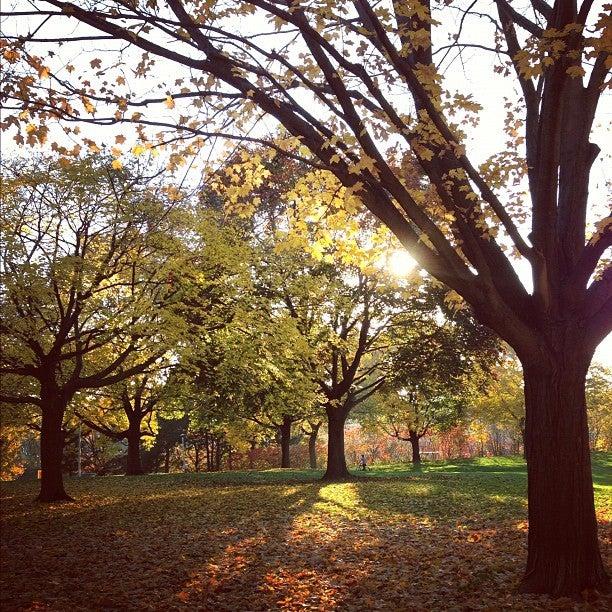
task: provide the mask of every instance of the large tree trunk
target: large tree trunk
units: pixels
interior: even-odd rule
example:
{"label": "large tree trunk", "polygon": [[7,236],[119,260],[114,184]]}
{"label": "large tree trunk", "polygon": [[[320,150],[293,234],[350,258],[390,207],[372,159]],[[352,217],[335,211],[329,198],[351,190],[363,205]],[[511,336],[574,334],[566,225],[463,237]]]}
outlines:
{"label": "large tree trunk", "polygon": [[128,447],[127,458],[126,475],[142,475],[144,472],[141,462],[140,448],[141,430],[141,419],[135,418],[130,421],[127,435]]}
{"label": "large tree trunk", "polygon": [[344,409],[335,407],[327,407],[326,410],[328,418],[328,437],[327,466],[326,471],[323,477],[324,480],[342,480],[351,476],[347,468],[345,456],[344,435],[344,429],[346,418],[348,413]]}
{"label": "large tree trunk", "polygon": [[62,429],[63,418],[66,406],[54,392],[47,392],[41,388],[42,411],[41,444],[41,488],[37,500],[43,502],[72,501],[71,497],[65,491],[63,482],[62,465],[64,442],[64,433]]}
{"label": "large tree trunk", "polygon": [[290,451],[291,429],[292,420],[290,416],[284,414],[282,425],[278,428],[279,432],[281,447],[281,468],[291,468]]}
{"label": "large tree trunk", "polygon": [[412,449],[412,461],[413,465],[418,467],[421,465],[420,444],[420,439],[416,431],[409,431],[409,436]]}
{"label": "large tree trunk", "polygon": [[577,364],[579,357],[574,353],[570,365],[553,367],[524,367],[526,413],[525,448],[528,468],[529,529],[527,570],[521,586],[522,592],[551,594],[555,596],[579,597],[583,590],[589,588],[608,589],[609,584],[599,551],[593,493],[585,394],[585,380],[588,364]]}

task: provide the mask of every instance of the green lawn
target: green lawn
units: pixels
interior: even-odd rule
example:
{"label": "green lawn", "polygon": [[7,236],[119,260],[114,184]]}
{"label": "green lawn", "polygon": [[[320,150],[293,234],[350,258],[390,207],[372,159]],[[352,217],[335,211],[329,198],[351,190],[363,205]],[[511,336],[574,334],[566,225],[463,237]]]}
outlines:
{"label": "green lawn", "polygon": [[[207,474],[185,474],[71,479],[66,489],[77,498],[77,503],[43,506],[33,503],[37,483],[3,483],[2,488],[2,534],[0,600],[1,610],[133,610],[137,609],[262,610],[443,610],[552,609],[573,609],[574,603],[514,594],[526,558],[526,473],[523,461],[515,457],[431,463],[417,474],[405,465],[380,466],[368,471],[366,476],[347,483],[329,484],[318,482],[319,472],[293,470]],[[598,454],[594,461],[594,481],[602,539],[610,536],[609,521],[612,517],[612,454]],[[605,609],[607,602],[599,601],[582,609]]]}

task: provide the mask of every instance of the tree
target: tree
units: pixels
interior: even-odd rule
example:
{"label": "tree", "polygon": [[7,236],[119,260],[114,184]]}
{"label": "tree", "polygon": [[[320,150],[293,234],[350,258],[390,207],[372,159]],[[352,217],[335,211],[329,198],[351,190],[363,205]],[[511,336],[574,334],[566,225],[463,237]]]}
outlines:
{"label": "tree", "polygon": [[302,432],[308,437],[309,459],[309,467],[312,469],[317,469],[318,465],[317,456],[317,450],[316,446],[318,434],[323,422],[322,420],[310,419],[306,419],[302,426]]}
{"label": "tree", "polygon": [[412,460],[416,467],[421,463],[420,440],[434,429],[443,430],[455,425],[466,412],[466,407],[478,389],[484,386],[488,372],[498,359],[502,349],[501,344],[493,333],[476,322],[467,310],[454,308],[451,304],[444,302],[444,291],[432,283],[424,283],[414,295],[408,307],[396,321],[390,333],[392,346],[388,358],[389,363],[384,391],[365,414],[365,422],[400,440],[410,442],[412,447]]}
{"label": "tree", "polygon": [[508,358],[492,371],[493,375],[485,391],[477,396],[470,406],[470,417],[476,420],[483,425],[503,428],[511,431],[516,441],[515,445],[516,453],[520,452],[520,444],[524,445],[525,411],[522,373],[519,365],[514,358]]}
{"label": "tree", "polygon": [[[321,252],[326,261],[318,261],[300,249],[285,247],[267,265],[261,283],[267,293],[295,326],[296,330],[308,347],[305,371],[317,388],[322,401],[321,408],[327,418],[328,440],[325,480],[343,479],[350,476],[346,463],[344,439],[345,424],[352,410],[375,393],[383,384],[385,376],[383,366],[389,338],[388,332],[401,313],[400,306],[412,290],[411,284],[392,279],[384,274],[377,275],[378,270],[370,265],[363,270],[358,265],[343,263],[339,255]],[[371,247],[369,259],[376,259],[378,249]],[[315,434],[315,427],[311,424],[311,432]],[[316,444],[316,434],[310,444]]]}
{"label": "tree", "polygon": [[612,404],[612,372],[610,368],[594,362],[589,372],[586,385],[586,397],[589,419],[589,425],[592,447],[597,450],[610,450],[612,446],[612,412],[610,408]]}
{"label": "tree", "polygon": [[[278,316],[286,317],[305,344],[302,351],[303,361],[323,400],[319,409],[327,418],[328,434],[326,480],[344,479],[350,476],[346,463],[344,440],[345,423],[351,411],[380,388],[385,375],[381,368],[389,340],[388,333],[421,277],[400,280],[382,272],[386,252],[397,244],[386,229],[370,219],[348,219],[344,207],[351,196],[338,189],[333,177],[310,176],[304,164],[282,158],[265,159],[261,149],[243,150],[217,173],[217,189],[226,201],[226,207],[238,215],[248,215],[253,221],[246,238],[252,243],[257,262],[253,270],[256,293],[268,301],[267,308]],[[274,425],[288,437],[290,431],[289,414]],[[309,443],[312,463],[318,429],[311,423]]]}
{"label": "tree", "polygon": [[63,165],[51,160],[39,160],[26,164],[19,162],[3,169],[3,259],[1,308],[3,349],[0,372],[12,382],[0,397],[3,403],[37,406],[42,415],[41,432],[41,501],[70,500],[63,487],[62,462],[65,433],[62,428],[66,409],[78,392],[110,386],[147,371],[176,341],[182,326],[170,308],[179,288],[171,282],[176,252],[171,240],[171,216],[161,193],[125,172],[111,169],[103,160],[86,159]]}
{"label": "tree", "polygon": [[285,313],[273,313],[266,307],[267,299],[262,301],[250,294],[255,301],[247,310],[238,310],[232,322],[209,337],[192,361],[197,370],[196,391],[207,415],[222,420],[248,420],[276,434],[281,450],[281,467],[291,467],[290,450],[292,424],[312,414],[318,400],[317,387],[309,375],[308,363],[310,352],[308,345],[296,329],[294,320]]}
{"label": "tree", "polygon": [[[610,588],[598,546],[593,496],[584,382],[593,352],[612,326],[612,269],[601,258],[612,243],[612,221],[608,215],[589,227],[587,220],[590,169],[600,148],[589,140],[610,66],[609,15],[591,15],[591,0],[532,1],[523,9],[503,0],[481,8],[475,4],[390,1],[376,5],[365,0],[307,3],[254,0],[233,3],[165,1],[142,4],[49,1],[12,13],[14,17],[33,16],[36,29],[6,39],[3,53],[9,67],[2,100],[10,113],[4,126],[17,130],[17,141],[45,141],[50,118],[61,117],[67,127],[73,122],[158,124],[162,131],[140,147],[173,140],[175,166],[189,146],[179,144],[190,135],[200,142],[223,133],[231,138],[256,138],[250,128],[263,113],[275,118],[287,134],[268,143],[277,151],[286,151],[330,172],[394,233],[425,269],[464,298],[479,318],[512,346],[524,367],[526,415],[525,435],[529,485],[529,548],[523,591],[578,596],[587,587]],[[497,59],[493,69],[514,82],[521,97],[510,99],[506,126],[510,145],[478,167],[467,149],[466,129],[478,118],[479,104],[469,95],[445,93],[440,64],[467,47],[492,52]],[[79,81],[73,65],[45,60],[28,49],[54,37],[49,25],[68,18],[84,24],[77,41],[107,39],[104,58],[93,56],[91,75]],[[155,60],[172,68],[163,96],[129,91],[124,77],[108,78],[109,67],[133,63],[136,76],[151,75]],[[430,198],[407,186],[400,161],[407,156],[416,161],[424,173]],[[513,255],[532,268],[533,291],[525,287],[514,269]],[[431,35],[440,21],[451,33],[450,45]],[[168,119],[153,115],[153,103],[176,112]],[[493,26],[485,33],[473,25],[483,13]],[[523,179],[528,186],[529,201],[519,195]],[[521,219],[531,223],[531,232],[525,238]],[[257,36],[251,36],[253,23],[261,24]],[[459,30],[451,29],[459,11]],[[54,78],[49,88],[40,81]]]}
{"label": "tree", "polygon": [[431,388],[423,389],[421,385],[415,384],[410,388],[397,390],[390,388],[379,396],[375,413],[369,417],[374,422],[369,424],[393,437],[411,444],[413,465],[417,468],[421,465],[420,440],[435,428],[444,428],[452,425],[460,418],[463,407],[460,398],[444,395],[444,390],[438,390]]}
{"label": "tree", "polygon": [[[156,407],[163,398],[165,382],[158,379],[159,373],[148,372],[124,380],[106,390],[102,395],[90,397],[85,410],[77,413],[82,422],[91,429],[117,441],[127,440],[126,475],[140,475],[144,473],[141,458],[141,439],[145,436],[153,436],[152,419]],[[147,429],[143,429],[143,421],[146,421]]]}
{"label": "tree", "polygon": [[144,462],[148,471],[158,471],[163,461],[163,468],[166,473],[170,473],[171,465],[172,451],[184,440],[188,430],[189,424],[189,413],[180,414],[180,411],[170,409],[167,414],[158,413],[157,418],[157,433],[153,444],[146,454]]}

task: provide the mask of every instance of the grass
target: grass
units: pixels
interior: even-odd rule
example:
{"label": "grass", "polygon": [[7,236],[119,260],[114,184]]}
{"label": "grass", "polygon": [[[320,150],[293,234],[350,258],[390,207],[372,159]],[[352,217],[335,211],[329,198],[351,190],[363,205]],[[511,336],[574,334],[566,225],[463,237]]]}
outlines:
{"label": "grass", "polygon": [[[37,483],[3,483],[0,600],[1,610],[131,610],[191,609],[208,610],[376,610],[515,609],[520,610],[573,609],[574,603],[517,595],[515,591],[526,557],[526,473],[523,461],[517,457],[430,463],[419,473],[404,465],[377,466],[349,482],[334,484],[319,482],[321,472],[295,470],[68,479],[67,490],[77,498],[77,503],[43,506],[33,503]],[[595,493],[602,538],[608,537],[612,508],[612,454],[598,454],[594,460]],[[583,609],[605,608],[605,601],[582,605]]]}

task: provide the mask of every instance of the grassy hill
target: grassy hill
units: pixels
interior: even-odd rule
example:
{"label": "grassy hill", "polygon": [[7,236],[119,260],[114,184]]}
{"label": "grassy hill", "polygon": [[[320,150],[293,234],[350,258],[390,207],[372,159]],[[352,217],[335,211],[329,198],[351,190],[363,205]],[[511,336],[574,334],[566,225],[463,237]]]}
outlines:
{"label": "grassy hill", "polygon": [[[526,557],[526,469],[520,458],[489,458],[426,464],[420,473],[405,465],[377,466],[349,482],[334,484],[319,482],[319,472],[294,470],[68,479],[67,490],[77,498],[77,503],[42,506],[33,502],[37,483],[3,483],[0,602],[2,610],[45,609],[135,610],[140,609],[261,610],[387,610],[512,609],[521,610],[574,609],[574,602],[516,595],[515,591]],[[598,454],[594,459],[594,485],[602,540],[609,540],[612,515],[612,454]],[[585,609],[604,609],[611,603],[600,600],[580,606]]]}

